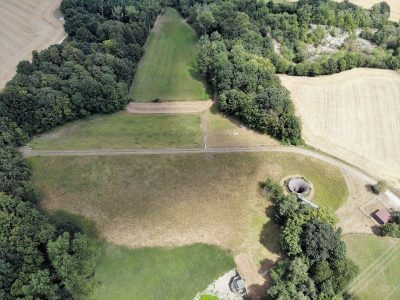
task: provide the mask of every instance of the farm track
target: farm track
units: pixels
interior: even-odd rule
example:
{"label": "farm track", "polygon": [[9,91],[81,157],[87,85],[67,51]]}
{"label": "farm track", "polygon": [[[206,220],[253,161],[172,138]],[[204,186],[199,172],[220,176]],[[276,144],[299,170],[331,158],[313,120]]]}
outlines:
{"label": "farm track", "polygon": [[166,155],[189,154],[197,154],[208,153],[212,154],[225,153],[248,153],[271,152],[298,153],[298,154],[314,158],[336,166],[346,171],[367,182],[372,184],[376,183],[376,180],[362,171],[355,168],[332,157],[309,150],[301,148],[288,146],[259,146],[255,147],[245,147],[193,148],[184,148],[138,149],[102,149],[80,150],[35,150],[25,147],[21,148],[21,152],[24,157],[53,156],[108,156],[131,155]]}
{"label": "farm track", "polygon": [[171,114],[192,113],[196,113],[203,112],[210,109],[213,104],[213,101],[209,100],[207,101],[190,101],[174,102],[152,103],[147,103],[133,102],[129,103],[126,109],[128,113],[145,114]]}

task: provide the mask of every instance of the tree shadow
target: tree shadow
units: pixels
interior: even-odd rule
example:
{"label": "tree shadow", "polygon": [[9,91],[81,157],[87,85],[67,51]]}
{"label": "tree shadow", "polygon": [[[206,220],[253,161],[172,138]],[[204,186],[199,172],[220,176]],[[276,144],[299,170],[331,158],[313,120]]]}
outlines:
{"label": "tree shadow", "polygon": [[214,93],[212,86],[208,84],[206,80],[199,71],[197,65],[195,61],[192,61],[189,65],[189,73],[192,78],[197,81],[201,82],[207,94],[211,99]]}

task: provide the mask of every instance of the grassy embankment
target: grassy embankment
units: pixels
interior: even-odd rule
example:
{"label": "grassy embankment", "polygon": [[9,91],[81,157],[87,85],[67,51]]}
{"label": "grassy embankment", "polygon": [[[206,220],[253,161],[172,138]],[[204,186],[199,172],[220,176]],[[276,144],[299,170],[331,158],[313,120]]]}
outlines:
{"label": "grassy embankment", "polygon": [[132,98],[138,102],[149,102],[157,98],[164,101],[171,101],[204,100],[211,98],[206,90],[206,86],[194,69],[194,64],[198,49],[198,44],[199,38],[195,32],[175,10],[171,8],[167,8],[156,24],[145,47],[145,53],[139,65],[137,73],[132,88]]}
{"label": "grassy embankment", "polygon": [[182,115],[140,115],[124,113],[118,113],[113,115],[97,116],[74,122],[61,127],[41,136],[34,138],[30,145],[33,149],[60,150],[95,149],[108,148],[118,149],[125,148],[147,148],[170,147],[199,147],[203,145],[200,115],[196,114]]}
{"label": "grassy embankment", "polygon": [[360,300],[373,300],[377,299],[392,300],[400,299],[400,240],[398,239],[381,237],[372,235],[344,235],[344,240],[347,245],[349,257],[360,267],[360,274],[350,285],[350,291],[358,296]]}

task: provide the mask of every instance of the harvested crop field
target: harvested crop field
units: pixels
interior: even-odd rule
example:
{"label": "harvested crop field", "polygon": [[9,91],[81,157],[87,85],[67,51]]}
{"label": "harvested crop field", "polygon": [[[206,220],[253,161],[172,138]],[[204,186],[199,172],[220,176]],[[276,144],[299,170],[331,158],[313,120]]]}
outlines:
{"label": "harvested crop field", "polygon": [[400,186],[400,128],[400,75],[394,71],[373,69],[355,69],[338,74],[314,78],[304,77],[281,76],[282,82],[291,92],[298,113],[302,119],[304,138],[306,143],[328,153],[346,161],[364,170],[373,175],[387,180],[397,187]]}
{"label": "harvested crop field", "polygon": [[31,52],[34,50],[41,50],[46,48],[50,45],[60,42],[65,35],[63,25],[63,21],[58,17],[56,12],[62,0],[1,0],[0,6],[0,89],[4,87],[7,81],[11,79],[14,75],[18,64],[21,60],[27,60],[31,59]]}

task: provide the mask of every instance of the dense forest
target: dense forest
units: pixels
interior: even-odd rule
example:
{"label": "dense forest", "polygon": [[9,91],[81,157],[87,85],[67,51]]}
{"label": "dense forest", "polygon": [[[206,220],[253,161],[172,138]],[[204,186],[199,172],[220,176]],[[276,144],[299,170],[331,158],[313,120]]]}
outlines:
{"label": "dense forest", "polygon": [[354,295],[347,295],[346,288],[358,272],[358,268],[351,260],[346,257],[346,245],[341,239],[341,230],[335,228],[335,224],[338,220],[334,213],[323,208],[315,209],[304,203],[299,201],[294,194],[285,195],[280,185],[268,180],[264,185],[270,199],[274,204],[274,220],[281,227],[280,240],[281,250],[287,258],[280,261],[271,272],[273,284],[268,290],[268,299],[297,299],[340,300]]}
{"label": "dense forest", "polygon": [[[348,2],[338,3],[331,0],[301,0],[297,2],[238,0],[223,1],[171,0],[179,9],[201,36],[201,49],[198,60],[198,67],[218,96],[218,104],[221,111],[239,118],[251,128],[267,133],[285,143],[294,144],[302,144],[300,120],[295,116],[289,93],[280,83],[275,73],[312,76],[335,73],[357,67],[370,67],[396,69],[400,68],[400,24],[389,21],[390,7],[384,2],[377,4],[369,11]],[[325,52],[315,54],[327,37],[339,44]]]}
{"label": "dense forest", "polygon": [[63,0],[61,9],[65,19],[65,29],[69,37],[62,44],[52,46],[42,52],[33,52],[32,62],[23,61],[18,65],[17,73],[0,94],[0,299],[77,299],[90,293],[94,285],[93,276],[100,249],[98,243],[84,235],[79,227],[69,221],[62,222],[51,219],[36,206],[41,197],[31,182],[31,171],[16,148],[23,144],[33,135],[50,129],[58,125],[96,113],[110,113],[122,109],[128,102],[128,93],[150,29],[161,9],[159,2],[151,0],[105,0],[99,1]]}

